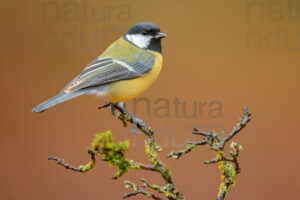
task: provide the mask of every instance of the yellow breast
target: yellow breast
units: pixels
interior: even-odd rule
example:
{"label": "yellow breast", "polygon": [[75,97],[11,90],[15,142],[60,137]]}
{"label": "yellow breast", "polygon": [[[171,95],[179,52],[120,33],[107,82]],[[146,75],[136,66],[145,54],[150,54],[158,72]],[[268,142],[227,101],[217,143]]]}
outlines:
{"label": "yellow breast", "polygon": [[150,72],[143,76],[133,79],[128,80],[124,80],[112,83],[109,86],[108,92],[107,92],[106,96],[109,100],[110,101],[114,103],[119,102],[124,102],[132,99],[138,96],[144,92],[147,88],[149,88],[158,76],[161,70],[162,66],[162,58],[161,54],[154,52],[150,52],[155,55],[155,62]]}

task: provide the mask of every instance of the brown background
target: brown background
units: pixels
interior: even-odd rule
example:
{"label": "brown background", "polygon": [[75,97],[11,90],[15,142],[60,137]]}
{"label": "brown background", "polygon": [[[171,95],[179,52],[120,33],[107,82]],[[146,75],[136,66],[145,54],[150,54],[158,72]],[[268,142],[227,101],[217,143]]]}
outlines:
{"label": "brown background", "polygon": [[[150,21],[159,25],[168,36],[163,42],[164,67],[161,74],[153,86],[142,95],[150,101],[152,115],[148,118],[141,102],[137,114],[153,127],[159,130],[157,142],[164,146],[163,158],[169,152],[180,148],[190,135],[192,125],[199,124],[204,127],[224,127],[228,132],[242,114],[242,106],[247,105],[253,115],[251,123],[237,138],[244,148],[240,156],[242,172],[237,178],[235,187],[230,188],[228,199],[298,199],[299,191],[299,115],[300,29],[300,4],[297,0],[283,1],[250,1],[245,0],[241,1],[139,1],[135,0],[87,1],[89,5],[95,9],[98,21],[91,19],[91,10],[87,12],[88,19],[84,15],[84,1],[64,1],[56,0],[43,11],[43,6],[46,1],[11,1],[1,1],[0,11],[1,34],[0,38],[1,50],[1,139],[0,148],[1,164],[0,193],[1,199],[9,200],[14,199],[46,200],[61,199],[121,199],[122,195],[129,191],[124,188],[123,181],[127,179],[138,182],[140,177],[146,177],[151,183],[164,184],[158,174],[140,171],[132,171],[117,181],[109,180],[116,170],[99,161],[93,171],[81,174],[66,170],[47,160],[48,155],[55,155],[63,157],[70,163],[77,165],[87,162],[86,146],[92,141],[94,134],[111,129],[117,141],[128,139],[133,143],[127,157],[132,159],[146,162],[143,146],[144,135],[133,137],[129,128],[124,129],[119,121],[115,120],[106,109],[101,111],[95,109],[104,101],[90,96],[81,97],[58,106],[42,114],[31,113],[30,110],[37,104],[54,95],[114,40],[133,24],[142,21]],[[174,180],[179,190],[184,193],[187,199],[215,199],[220,179],[217,165],[205,166],[202,161],[212,158],[213,154],[203,147],[179,160],[165,159],[165,163],[171,167]],[[173,101],[176,97],[187,105],[188,113],[192,112],[193,103],[207,103],[201,115],[191,119],[182,117],[175,118]],[[159,118],[153,114],[156,105],[155,100],[165,97],[170,103],[171,118]],[[222,106],[222,116],[214,117],[210,111],[209,103],[219,101]],[[131,199],[145,199],[140,196]],[[132,102],[127,103],[132,109]]]}

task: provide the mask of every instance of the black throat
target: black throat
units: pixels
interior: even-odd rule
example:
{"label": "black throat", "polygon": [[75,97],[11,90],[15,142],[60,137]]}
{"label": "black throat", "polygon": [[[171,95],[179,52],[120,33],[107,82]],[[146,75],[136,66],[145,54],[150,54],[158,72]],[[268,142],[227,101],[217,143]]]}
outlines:
{"label": "black throat", "polygon": [[148,48],[150,50],[157,52],[161,54],[162,50],[161,45],[161,39],[152,39],[150,42],[150,44]]}

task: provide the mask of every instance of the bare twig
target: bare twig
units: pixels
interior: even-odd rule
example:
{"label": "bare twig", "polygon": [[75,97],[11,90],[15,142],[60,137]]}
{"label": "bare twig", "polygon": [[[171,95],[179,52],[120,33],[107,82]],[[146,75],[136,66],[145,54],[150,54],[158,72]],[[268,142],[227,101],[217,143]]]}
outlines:
{"label": "bare twig", "polygon": [[248,111],[246,107],[243,108],[245,114],[242,118],[241,116],[241,123],[237,124],[237,126],[235,126],[230,134],[226,137],[226,141],[228,141],[232,138],[243,129],[250,120],[250,116],[251,116],[250,112]]}
{"label": "bare twig", "polygon": [[77,172],[82,172],[80,168],[72,166],[68,163],[65,163],[64,160],[58,157],[51,156],[47,158],[49,159],[47,160],[53,160],[57,162],[57,164],[62,166],[66,168],[66,169],[70,169]]}

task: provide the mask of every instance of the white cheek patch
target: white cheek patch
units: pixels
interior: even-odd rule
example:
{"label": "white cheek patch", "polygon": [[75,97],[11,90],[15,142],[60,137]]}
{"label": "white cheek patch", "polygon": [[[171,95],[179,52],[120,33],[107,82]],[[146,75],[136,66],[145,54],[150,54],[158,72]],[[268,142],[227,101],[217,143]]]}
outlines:
{"label": "white cheek patch", "polygon": [[126,36],[127,40],[131,42],[140,48],[145,48],[149,47],[151,39],[151,36],[149,36],[138,34],[127,34]]}

